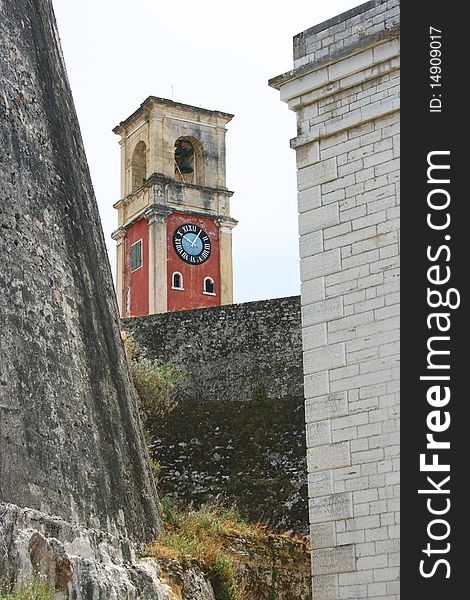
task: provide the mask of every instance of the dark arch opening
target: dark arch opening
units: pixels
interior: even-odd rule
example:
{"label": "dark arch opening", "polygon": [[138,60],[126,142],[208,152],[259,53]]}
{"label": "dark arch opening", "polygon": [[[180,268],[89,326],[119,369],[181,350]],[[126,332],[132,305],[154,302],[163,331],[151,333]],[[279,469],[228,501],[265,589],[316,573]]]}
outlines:
{"label": "dark arch opening", "polygon": [[174,156],[175,174],[175,180],[186,183],[191,183],[200,185],[204,185],[204,155],[202,145],[194,138],[187,136],[179,137],[175,142],[175,152]]}
{"label": "dark arch opening", "polygon": [[132,187],[132,191],[134,191],[142,186],[146,179],[146,146],[144,142],[140,141],[136,146],[133,153],[132,158],[131,175]]}

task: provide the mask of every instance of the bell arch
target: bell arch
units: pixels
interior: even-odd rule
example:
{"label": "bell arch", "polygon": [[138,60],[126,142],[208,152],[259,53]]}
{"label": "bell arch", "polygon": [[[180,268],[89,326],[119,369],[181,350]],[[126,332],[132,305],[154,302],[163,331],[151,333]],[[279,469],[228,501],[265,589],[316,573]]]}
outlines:
{"label": "bell arch", "polygon": [[146,168],[146,158],[147,150],[146,145],[143,141],[139,141],[135,147],[132,155],[131,166],[131,191],[133,192],[142,186],[147,177]]}
{"label": "bell arch", "polygon": [[202,144],[194,138],[189,136],[181,136],[175,142],[174,166],[175,168],[175,180],[187,183],[191,183],[201,185],[205,185],[204,160],[204,152]]}

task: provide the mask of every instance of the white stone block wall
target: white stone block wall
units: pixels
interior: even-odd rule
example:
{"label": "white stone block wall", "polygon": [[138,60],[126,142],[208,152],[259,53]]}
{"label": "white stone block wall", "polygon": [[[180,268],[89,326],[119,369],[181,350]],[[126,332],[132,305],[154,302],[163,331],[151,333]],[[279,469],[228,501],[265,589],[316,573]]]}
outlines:
{"label": "white stone block wall", "polygon": [[297,153],[304,366],[305,384],[313,586],[314,600],[356,599],[395,600],[399,598],[399,166],[399,6],[397,0],[374,0],[298,35],[294,40],[295,69],[271,81],[298,116],[298,137],[291,141]]}

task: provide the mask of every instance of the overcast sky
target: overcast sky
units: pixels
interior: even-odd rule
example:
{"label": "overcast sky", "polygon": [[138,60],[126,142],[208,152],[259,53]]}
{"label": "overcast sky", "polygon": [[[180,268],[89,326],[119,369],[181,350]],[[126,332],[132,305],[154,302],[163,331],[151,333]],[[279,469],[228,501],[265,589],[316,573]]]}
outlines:
{"label": "overcast sky", "polygon": [[191,0],[79,0],[53,0],[70,81],[83,136],[113,271],[115,267],[115,247],[110,235],[117,225],[117,213],[112,205],[119,199],[120,174],[118,138],[111,129],[135,110],[147,96],[154,95],[197,106],[234,113],[235,117],[227,128],[227,186],[235,192],[232,201],[232,214],[240,223],[233,231],[234,254],[234,295],[237,302],[299,294],[299,282],[295,166],[295,152],[289,148],[289,139],[295,136],[295,116],[279,98],[278,92],[268,87],[267,80],[292,68],[292,35],[363,2],[352,0],[239,1]]}

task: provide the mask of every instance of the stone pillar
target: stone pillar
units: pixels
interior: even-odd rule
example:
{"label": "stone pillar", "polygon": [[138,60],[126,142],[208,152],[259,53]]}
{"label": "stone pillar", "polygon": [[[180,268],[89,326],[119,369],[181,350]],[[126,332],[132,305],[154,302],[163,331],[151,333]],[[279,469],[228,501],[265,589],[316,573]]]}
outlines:
{"label": "stone pillar", "polygon": [[149,314],[161,313],[167,311],[168,302],[167,285],[167,228],[166,219],[170,211],[163,207],[152,207],[144,214],[148,220],[149,234]]}
{"label": "stone pillar", "polygon": [[224,125],[217,127],[217,152],[218,156],[217,171],[216,187],[225,188],[226,184],[226,164],[225,141],[226,129]]}
{"label": "stone pillar", "polygon": [[161,150],[163,141],[163,116],[157,115],[153,115],[150,120],[149,143],[149,147],[148,169],[147,178],[154,173],[163,173],[163,159]]}
{"label": "stone pillar", "polygon": [[116,242],[116,292],[119,311],[121,317],[128,316],[123,313],[123,281],[125,253],[125,230],[119,229],[111,235]]}
{"label": "stone pillar", "polygon": [[121,193],[120,197],[124,199],[127,194],[129,189],[128,184],[128,179],[127,156],[127,146],[125,142],[125,137],[119,141],[120,147],[120,159],[121,181]]}
{"label": "stone pillar", "polygon": [[398,600],[399,486],[398,372],[399,348],[399,251],[398,240],[399,216],[399,2],[374,0],[303,32],[294,38],[295,69],[270,81],[297,115],[298,135],[291,143],[297,154],[303,340],[312,556],[313,590],[314,600],[335,600],[343,598]]}
{"label": "stone pillar", "polygon": [[236,223],[231,220],[218,220],[219,228],[220,269],[220,274],[221,288],[220,292],[222,305],[233,303],[233,274],[232,251],[232,230]]}

